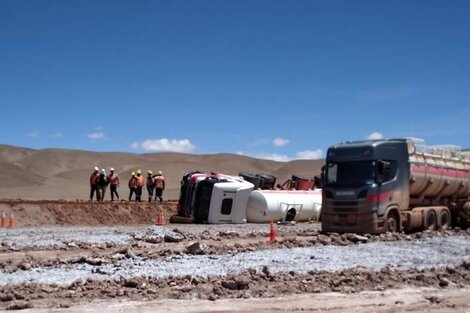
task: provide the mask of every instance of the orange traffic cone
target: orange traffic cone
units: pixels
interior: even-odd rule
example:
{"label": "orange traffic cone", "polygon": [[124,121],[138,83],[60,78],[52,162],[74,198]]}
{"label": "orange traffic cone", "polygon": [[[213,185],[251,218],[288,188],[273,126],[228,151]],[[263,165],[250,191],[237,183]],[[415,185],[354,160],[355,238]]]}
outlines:
{"label": "orange traffic cone", "polygon": [[161,221],[160,219],[160,215],[157,211],[156,222],[155,220],[155,225],[158,225],[156,226],[160,225]]}
{"label": "orange traffic cone", "polygon": [[6,228],[8,225],[5,212],[3,212],[1,222],[1,226],[2,228]]}
{"label": "orange traffic cone", "polygon": [[157,216],[156,224],[157,226],[161,226],[165,224],[163,213],[164,212],[159,212]]}
{"label": "orange traffic cone", "polygon": [[272,221],[270,223],[270,242],[272,242],[276,240],[276,230]]}
{"label": "orange traffic cone", "polygon": [[9,226],[7,227],[12,228],[16,228],[16,222],[14,218],[14,214],[12,212],[10,215]]}

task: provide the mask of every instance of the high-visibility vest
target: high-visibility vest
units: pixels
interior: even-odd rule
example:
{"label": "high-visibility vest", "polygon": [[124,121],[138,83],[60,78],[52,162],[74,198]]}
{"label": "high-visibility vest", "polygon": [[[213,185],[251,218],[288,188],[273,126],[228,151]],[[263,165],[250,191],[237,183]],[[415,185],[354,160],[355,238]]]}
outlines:
{"label": "high-visibility vest", "polygon": [[155,184],[155,183],[154,179],[150,176],[147,177],[146,185],[149,186],[154,186]]}
{"label": "high-visibility vest", "polygon": [[135,176],[132,176],[129,181],[128,184],[129,188],[133,189],[134,188],[136,187],[136,180]]}
{"label": "high-visibility vest", "polygon": [[90,184],[92,185],[96,185],[98,182],[99,177],[99,173],[97,172],[93,172],[90,177]]}
{"label": "high-visibility vest", "polygon": [[137,187],[142,187],[144,184],[144,180],[142,176],[136,176],[136,183]]}
{"label": "high-visibility vest", "polygon": [[110,175],[109,176],[108,178],[112,186],[113,185],[118,185],[119,183],[119,178],[117,174],[115,173]]}
{"label": "high-visibility vest", "polygon": [[155,182],[156,188],[160,188],[163,189],[164,187],[164,176],[160,175],[159,175],[155,177]]}

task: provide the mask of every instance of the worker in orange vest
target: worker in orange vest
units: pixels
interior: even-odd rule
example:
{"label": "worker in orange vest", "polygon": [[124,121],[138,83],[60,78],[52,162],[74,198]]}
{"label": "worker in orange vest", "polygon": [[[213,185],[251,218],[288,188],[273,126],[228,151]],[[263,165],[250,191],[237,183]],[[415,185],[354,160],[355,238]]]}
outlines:
{"label": "worker in orange vest", "polygon": [[93,198],[96,191],[96,197],[97,201],[100,201],[100,195],[98,189],[99,172],[99,168],[95,166],[94,169],[94,170],[90,176],[90,201],[93,201]]}
{"label": "worker in orange vest", "polygon": [[114,168],[110,168],[110,173],[108,177],[108,181],[110,182],[110,189],[111,197],[111,201],[114,201],[114,195],[116,195],[118,201],[119,199],[119,195],[117,191],[117,189],[120,183],[118,174],[116,172],[115,174]]}
{"label": "worker in orange vest", "polygon": [[155,177],[155,198],[156,202],[158,197],[160,202],[160,204],[163,200],[163,192],[165,188],[165,179],[161,170],[160,169]]}
{"label": "worker in orange vest", "polygon": [[153,174],[151,170],[148,170],[148,174],[146,184],[147,189],[148,193],[148,202],[151,202],[153,195],[153,194],[155,187],[155,181],[153,176],[151,175]]}
{"label": "worker in orange vest", "polygon": [[131,201],[132,199],[132,197],[136,190],[136,181],[135,172],[132,172],[131,174],[131,178],[130,178],[128,183],[129,191],[129,197],[128,201]]}
{"label": "worker in orange vest", "polygon": [[136,197],[136,202],[142,202],[141,198],[142,194],[142,189],[144,185],[144,179],[142,175],[141,176],[141,171],[139,168],[136,172],[136,191],[135,189]]}

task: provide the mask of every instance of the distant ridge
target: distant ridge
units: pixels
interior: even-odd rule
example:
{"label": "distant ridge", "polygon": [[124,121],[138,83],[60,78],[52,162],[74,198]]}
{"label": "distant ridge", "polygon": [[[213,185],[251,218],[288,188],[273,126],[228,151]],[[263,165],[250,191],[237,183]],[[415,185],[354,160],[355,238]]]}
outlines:
{"label": "distant ridge", "polygon": [[[18,198],[35,200],[46,199],[87,199],[89,195],[89,176],[94,166],[104,167],[108,172],[110,167],[114,167],[121,178],[121,185],[119,189],[121,198],[126,199],[128,195],[127,181],[131,172],[139,168],[145,173],[149,168],[153,171],[162,170],[167,182],[167,189],[164,195],[166,199],[178,199],[180,181],[183,174],[191,170],[210,171],[236,175],[240,172],[269,173],[277,177],[278,182],[283,182],[294,174],[310,178],[319,174],[325,160],[296,160],[288,162],[279,162],[226,153],[201,155],[197,154],[171,153],[153,153],[137,154],[121,152],[96,152],[53,148],[43,149],[35,149],[5,145],[0,145],[0,199],[14,199]],[[147,194],[144,190],[145,199]]]}

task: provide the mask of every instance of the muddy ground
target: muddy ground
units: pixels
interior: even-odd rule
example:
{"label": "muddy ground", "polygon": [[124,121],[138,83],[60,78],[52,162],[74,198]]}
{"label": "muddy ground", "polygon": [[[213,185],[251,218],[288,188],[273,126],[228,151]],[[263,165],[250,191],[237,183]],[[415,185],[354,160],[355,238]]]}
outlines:
{"label": "muddy ground", "polygon": [[112,201],[105,201],[101,203],[81,200],[74,201],[56,200],[52,201],[48,200],[0,200],[0,214],[5,212],[8,218],[13,212],[17,226],[22,227],[31,226],[56,225],[62,226],[65,225],[89,225],[93,226],[114,225],[150,225],[156,221],[157,213],[163,212],[167,221],[169,217],[177,212],[177,201],[168,200],[162,203],[150,202],[129,202],[124,200],[111,202]]}
{"label": "muddy ground", "polygon": [[[76,211],[66,215],[68,206],[81,213],[101,204],[75,203],[55,201],[52,205],[35,202],[21,205],[26,216],[29,206],[50,212],[61,212],[61,219],[51,219],[57,225],[69,225],[63,226],[19,227],[15,229],[0,229],[0,310],[29,309],[33,311],[98,312],[106,311],[127,312],[171,311],[176,312],[251,312],[300,311],[321,312],[468,312],[470,308],[469,290],[470,268],[470,231],[455,229],[439,232],[428,232],[408,234],[359,235],[351,234],[323,234],[319,223],[276,226],[277,237],[274,242],[269,242],[269,225],[261,224],[229,225],[200,225],[174,224],[162,226],[152,226],[155,207],[146,209],[147,204],[120,203],[118,209],[123,215],[104,224],[109,226],[74,226]],[[110,226],[134,210],[142,212],[127,226]],[[103,221],[98,213],[79,225],[94,225]],[[165,215],[169,216],[175,209],[175,204],[166,203]],[[19,213],[23,212],[13,203],[4,204]],[[28,225],[35,225],[34,216],[29,216]],[[113,210],[113,204],[104,204],[105,210]]]}

